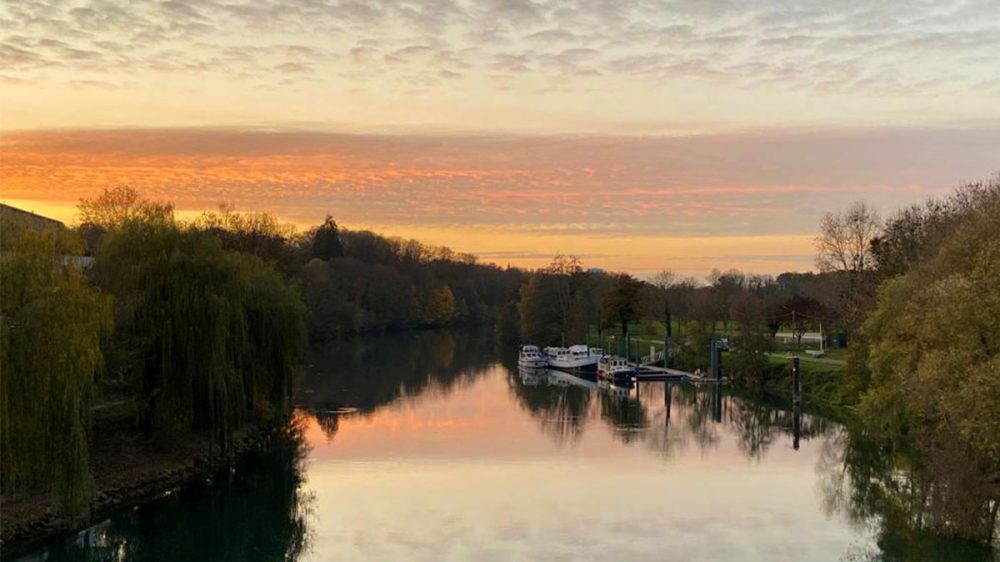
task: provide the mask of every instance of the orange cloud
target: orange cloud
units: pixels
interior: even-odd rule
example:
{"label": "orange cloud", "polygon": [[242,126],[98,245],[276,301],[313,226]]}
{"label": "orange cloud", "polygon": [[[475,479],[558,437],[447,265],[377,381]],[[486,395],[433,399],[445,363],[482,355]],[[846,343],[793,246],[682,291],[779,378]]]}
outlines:
{"label": "orange cloud", "polygon": [[194,213],[228,201],[243,210],[268,210],[297,225],[317,224],[328,211],[344,225],[422,239],[520,265],[537,266],[556,251],[591,256],[590,265],[642,273],[666,267],[700,273],[715,267],[740,267],[768,272],[811,268],[811,238],[821,213],[862,197],[889,208],[934,194],[987,172],[1000,136],[981,131],[940,131],[927,133],[936,139],[935,149],[896,131],[725,135],[682,137],[379,136],[286,131],[174,129],[168,130],[58,131],[11,133],[0,138],[0,197],[70,220],[74,202],[113,185],[130,184],[148,197],[173,201],[183,212]]}

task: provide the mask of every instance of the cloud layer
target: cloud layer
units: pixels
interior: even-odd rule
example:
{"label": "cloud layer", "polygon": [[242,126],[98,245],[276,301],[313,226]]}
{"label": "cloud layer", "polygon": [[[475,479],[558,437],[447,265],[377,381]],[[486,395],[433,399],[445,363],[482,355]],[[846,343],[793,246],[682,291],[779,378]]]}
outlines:
{"label": "cloud layer", "polygon": [[987,176],[1000,164],[1000,129],[902,129],[898,128],[699,135],[680,137],[460,135],[370,135],[218,129],[71,131],[7,134],[0,142],[0,197],[71,204],[110,185],[129,184],[151,197],[173,200],[183,210],[209,209],[228,201],[243,209],[267,209],[301,225],[319,223],[327,211],[349,227],[368,227],[481,253],[486,260],[536,265],[558,250],[586,255],[590,264],[639,271],[668,267],[701,271],[730,264],[761,271],[811,267],[810,240],[821,213],[864,198],[886,211],[947,191],[962,182]]}
{"label": "cloud layer", "polygon": [[[172,124],[271,123],[299,122],[344,124],[364,128],[393,125],[486,129],[534,127],[544,131],[693,131],[776,122],[841,124],[1000,117],[1000,23],[993,0],[909,1],[876,3],[848,0],[796,0],[782,3],[678,0],[632,2],[499,0],[479,2],[432,0],[417,3],[304,0],[257,2],[210,0],[69,1],[52,3],[31,0],[0,5],[0,76],[24,111],[7,122],[21,128],[67,124],[157,124],[161,115]],[[34,105],[29,90],[43,99]]]}

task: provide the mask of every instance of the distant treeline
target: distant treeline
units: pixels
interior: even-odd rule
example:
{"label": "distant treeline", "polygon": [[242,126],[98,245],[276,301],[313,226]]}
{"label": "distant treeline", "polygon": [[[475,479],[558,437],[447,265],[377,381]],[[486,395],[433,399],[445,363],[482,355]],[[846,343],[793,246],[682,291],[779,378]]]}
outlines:
{"label": "distant treeline", "polygon": [[306,233],[300,240],[303,263],[297,273],[308,312],[310,336],[313,340],[323,340],[349,333],[475,324],[493,320],[504,305],[512,300],[525,274],[519,269],[477,264],[474,256],[456,253],[447,248],[427,246],[413,240],[391,239],[366,231],[340,231],[329,217],[325,224]]}

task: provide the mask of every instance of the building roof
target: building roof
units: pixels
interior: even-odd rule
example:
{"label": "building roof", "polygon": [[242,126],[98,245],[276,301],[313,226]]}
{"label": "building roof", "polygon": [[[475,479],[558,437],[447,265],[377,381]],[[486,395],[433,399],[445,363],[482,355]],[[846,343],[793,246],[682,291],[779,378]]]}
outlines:
{"label": "building roof", "polygon": [[63,228],[66,226],[60,221],[46,217],[1,203],[0,204],[0,226],[2,226],[2,222],[11,218],[16,218],[24,221],[31,227],[35,229],[54,228]]}

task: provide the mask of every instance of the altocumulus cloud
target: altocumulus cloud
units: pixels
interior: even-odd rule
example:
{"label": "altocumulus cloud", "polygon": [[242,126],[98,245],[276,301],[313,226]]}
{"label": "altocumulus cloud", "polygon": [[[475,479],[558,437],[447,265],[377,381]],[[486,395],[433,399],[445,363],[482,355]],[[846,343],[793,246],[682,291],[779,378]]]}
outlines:
{"label": "altocumulus cloud", "polygon": [[992,0],[926,2],[918,0],[872,3],[843,0],[797,0],[779,5],[760,2],[725,3],[684,0],[625,2],[551,1],[523,2],[433,0],[411,3],[341,0],[230,1],[79,0],[55,3],[28,0],[0,5],[2,73],[7,84],[82,81],[116,84],[125,72],[168,85],[180,75],[239,79],[250,91],[278,86],[348,87],[355,91],[396,91],[403,95],[442,95],[455,89],[456,80],[468,82],[468,87],[516,93],[529,99],[547,93],[617,92],[635,88],[674,89],[692,83],[754,92],[769,89],[826,94],[917,97],[939,101],[945,95],[997,96],[1000,85],[1000,23]]}
{"label": "altocumulus cloud", "polygon": [[373,135],[231,129],[171,129],[35,132],[7,134],[0,142],[0,169],[7,198],[73,201],[114,184],[131,184],[152,196],[173,199],[183,208],[205,209],[227,200],[244,209],[266,208],[298,222],[317,222],[324,209],[371,224],[482,227],[525,233],[603,236],[684,236],[757,235],[814,232],[817,219],[815,208],[835,209],[862,197],[887,210],[949,190],[960,183],[993,173],[1000,150],[1000,127],[973,129],[928,129],[898,128],[740,133],[674,137],[459,135]]}

